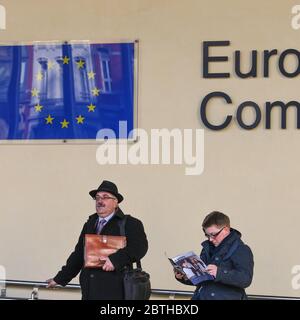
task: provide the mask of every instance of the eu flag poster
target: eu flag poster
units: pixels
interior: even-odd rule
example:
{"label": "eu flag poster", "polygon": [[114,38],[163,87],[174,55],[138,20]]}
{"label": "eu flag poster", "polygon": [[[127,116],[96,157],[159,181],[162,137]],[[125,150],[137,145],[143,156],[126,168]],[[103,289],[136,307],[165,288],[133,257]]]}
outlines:
{"label": "eu flag poster", "polygon": [[[135,43],[90,44],[86,43],[40,43],[31,45],[0,45],[0,140],[53,140],[96,139],[97,133],[100,129],[107,128],[113,130],[118,139],[127,139],[129,133],[134,127],[134,111]],[[119,131],[119,121],[127,121],[127,132]]]}

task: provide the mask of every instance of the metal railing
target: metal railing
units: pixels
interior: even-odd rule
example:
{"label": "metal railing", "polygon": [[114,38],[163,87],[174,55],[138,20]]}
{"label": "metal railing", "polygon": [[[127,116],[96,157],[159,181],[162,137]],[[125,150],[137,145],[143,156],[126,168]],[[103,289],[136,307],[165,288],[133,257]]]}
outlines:
{"label": "metal railing", "polygon": [[[31,288],[30,296],[27,298],[23,298],[7,297],[6,289],[1,289],[0,295],[0,299],[14,299],[39,300],[39,289],[47,289],[48,282],[31,281],[17,280],[8,280],[4,281],[0,281],[0,284],[4,284],[6,288],[9,287],[14,287]],[[180,297],[190,298],[194,293],[191,291],[171,290],[157,289],[151,289],[152,295],[164,297],[168,297],[170,299],[174,299]],[[248,300],[300,300],[300,297],[277,296],[265,295],[248,295]],[[72,291],[80,291],[80,284],[69,284],[65,287],[59,286],[56,288],[61,289]]]}

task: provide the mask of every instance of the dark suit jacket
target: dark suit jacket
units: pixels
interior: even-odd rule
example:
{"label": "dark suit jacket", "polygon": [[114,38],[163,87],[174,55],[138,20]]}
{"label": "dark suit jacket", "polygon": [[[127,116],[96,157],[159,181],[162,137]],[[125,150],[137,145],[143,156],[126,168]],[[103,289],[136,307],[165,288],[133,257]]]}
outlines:
{"label": "dark suit jacket", "polygon": [[[69,257],[66,263],[54,278],[57,283],[64,286],[72,280],[81,270],[80,277],[80,282],[82,293],[82,299],[97,300],[107,300],[116,299],[120,300],[124,298],[123,291],[123,270],[125,266],[130,266],[134,262],[141,259],[146,253],[148,249],[148,243],[142,222],[134,217],[127,216],[125,231],[127,239],[127,246],[123,249],[118,250],[117,252],[109,256],[110,259],[116,270],[111,272],[100,269],[84,268],[84,234],[96,234],[96,225],[98,217],[97,212],[89,217],[88,221],[84,225],[77,244],[74,250]],[[124,218],[124,214],[121,209],[117,209],[116,213],[102,229],[101,234],[108,235],[120,235],[119,220]]]}

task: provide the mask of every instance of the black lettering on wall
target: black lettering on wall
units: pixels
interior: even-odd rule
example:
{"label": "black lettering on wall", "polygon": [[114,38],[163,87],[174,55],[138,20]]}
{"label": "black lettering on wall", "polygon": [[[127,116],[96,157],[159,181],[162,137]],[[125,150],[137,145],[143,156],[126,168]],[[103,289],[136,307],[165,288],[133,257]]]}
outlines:
{"label": "black lettering on wall", "polygon": [[209,49],[210,47],[223,46],[228,46],[230,45],[230,41],[204,41],[203,44],[203,69],[202,67],[203,73],[203,78],[228,78],[230,77],[230,73],[210,73],[209,70],[209,63],[212,62],[224,62],[228,61],[228,57],[226,56],[210,56],[209,53]]}
{"label": "black lettering on wall", "polygon": [[[237,110],[237,121],[240,127],[244,128],[242,129],[250,130],[256,128],[259,124],[261,120],[261,111],[258,105],[252,101],[246,101],[239,105],[238,109]],[[254,121],[252,124],[248,125],[244,123],[242,116],[243,110],[247,107],[253,107],[255,111],[256,116]]]}
{"label": "black lettering on wall", "polygon": [[269,77],[269,61],[271,56],[276,55],[277,55],[277,49],[274,49],[270,51],[268,50],[264,50],[263,63],[264,63],[263,68],[264,69],[263,74],[264,77]]}
{"label": "black lettering on wall", "polygon": [[232,117],[231,115],[226,117],[225,121],[220,125],[215,125],[209,122],[207,118],[207,106],[209,101],[214,98],[220,98],[224,99],[227,103],[227,104],[231,104],[232,102],[231,98],[226,94],[223,92],[212,92],[205,96],[201,104],[200,111],[201,120],[206,127],[212,130],[221,130],[227,127],[231,121]]}
{"label": "black lettering on wall", "polygon": [[[300,54],[298,50],[292,49],[287,49],[280,55],[279,62],[279,69],[282,74],[287,77],[292,78],[298,76],[300,72]],[[296,70],[293,72],[289,72],[285,70],[285,68],[284,61],[287,55],[289,55],[291,54],[295,55],[298,61],[298,65]]]}
{"label": "black lettering on wall", "polygon": [[280,107],[281,109],[281,129],[286,129],[286,117],[287,109],[291,106],[293,106],[297,108],[297,129],[300,129],[300,103],[296,101],[291,101],[286,104],[284,102],[280,101],[276,101],[272,103],[270,102],[266,102],[266,129],[270,129],[271,127],[271,112],[274,106],[275,107]]}
{"label": "black lettering on wall", "polygon": [[246,73],[242,73],[241,68],[241,52],[239,51],[235,51],[235,73],[236,73],[238,77],[242,78],[257,77],[257,50],[253,50],[251,55],[250,70]]}

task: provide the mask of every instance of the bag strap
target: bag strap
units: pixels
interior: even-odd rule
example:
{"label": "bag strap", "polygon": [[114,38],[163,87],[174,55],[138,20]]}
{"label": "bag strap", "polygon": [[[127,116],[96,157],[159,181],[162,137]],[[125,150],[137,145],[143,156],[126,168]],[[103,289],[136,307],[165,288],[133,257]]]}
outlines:
{"label": "bag strap", "polygon": [[[124,218],[118,221],[120,231],[120,235],[122,236],[126,236],[125,227],[127,221],[127,217],[130,215],[124,215]],[[137,261],[136,262],[137,268],[138,268],[142,269],[141,265],[141,261],[139,260]]]}
{"label": "bag strap", "polygon": [[118,223],[120,231],[120,235],[122,236],[126,236],[125,227],[127,219],[127,215],[124,215],[124,218],[120,220],[118,220]]}

